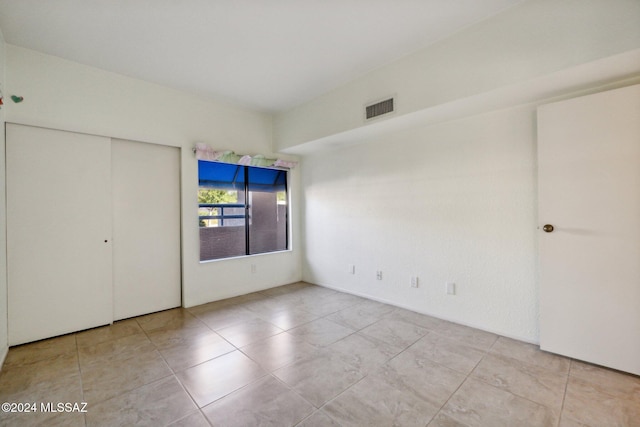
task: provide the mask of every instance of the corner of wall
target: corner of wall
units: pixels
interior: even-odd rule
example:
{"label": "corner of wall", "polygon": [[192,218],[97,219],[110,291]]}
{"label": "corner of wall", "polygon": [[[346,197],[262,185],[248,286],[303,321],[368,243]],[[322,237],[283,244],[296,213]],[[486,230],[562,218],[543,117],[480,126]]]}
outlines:
{"label": "corner of wall", "polygon": [[[0,185],[0,370],[8,352],[8,329],[7,280],[6,247],[6,218],[5,185]],[[2,176],[4,183],[5,171],[5,114],[4,109],[0,109],[0,176]],[[5,74],[6,63],[5,44],[1,29],[0,30],[0,88],[3,95],[7,94]]]}

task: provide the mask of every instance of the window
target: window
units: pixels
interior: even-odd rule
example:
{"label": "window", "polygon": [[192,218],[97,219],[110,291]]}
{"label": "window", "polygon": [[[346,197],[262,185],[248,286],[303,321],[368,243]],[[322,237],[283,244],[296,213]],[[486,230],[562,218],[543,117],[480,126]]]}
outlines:
{"label": "window", "polygon": [[200,243],[200,261],[288,250],[287,204],[287,172],[282,170],[198,160],[199,188],[198,192]]}

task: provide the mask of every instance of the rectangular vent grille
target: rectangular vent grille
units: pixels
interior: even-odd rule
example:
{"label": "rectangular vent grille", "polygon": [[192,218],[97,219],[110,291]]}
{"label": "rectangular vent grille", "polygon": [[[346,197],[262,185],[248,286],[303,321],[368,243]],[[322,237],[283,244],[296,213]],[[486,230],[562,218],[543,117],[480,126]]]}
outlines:
{"label": "rectangular vent grille", "polygon": [[367,106],[366,107],[366,120],[371,119],[394,111],[394,98],[392,98]]}

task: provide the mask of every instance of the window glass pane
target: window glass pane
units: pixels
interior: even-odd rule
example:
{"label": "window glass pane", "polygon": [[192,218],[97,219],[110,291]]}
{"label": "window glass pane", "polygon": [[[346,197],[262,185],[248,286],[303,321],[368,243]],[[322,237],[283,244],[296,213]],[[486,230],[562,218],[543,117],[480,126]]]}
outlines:
{"label": "window glass pane", "polygon": [[279,197],[286,199],[286,172],[282,171],[257,168],[249,168],[249,214],[250,218],[249,231],[249,244],[250,254],[287,250],[287,206],[279,201]]}
{"label": "window glass pane", "polygon": [[[198,217],[200,233],[200,261],[285,250],[288,246],[287,213],[287,171],[213,162],[199,161]],[[247,225],[246,214],[250,220]],[[245,179],[248,184],[245,189]]]}
{"label": "window glass pane", "polygon": [[[237,225],[244,225],[244,209],[243,204],[238,204],[238,191],[234,191],[221,189],[200,187],[198,192],[199,214],[199,223],[200,227],[213,227]],[[242,216],[242,220],[235,219],[234,216]]]}
{"label": "window glass pane", "polygon": [[199,186],[204,187],[244,191],[244,171],[245,167],[240,165],[211,162],[198,160]]}
{"label": "window glass pane", "polygon": [[252,191],[271,192],[286,191],[286,171],[281,170],[269,169],[254,167],[248,167],[249,173],[249,190]]}
{"label": "window glass pane", "polygon": [[200,261],[246,255],[246,250],[244,192],[215,188],[200,187],[198,193],[200,237]]}

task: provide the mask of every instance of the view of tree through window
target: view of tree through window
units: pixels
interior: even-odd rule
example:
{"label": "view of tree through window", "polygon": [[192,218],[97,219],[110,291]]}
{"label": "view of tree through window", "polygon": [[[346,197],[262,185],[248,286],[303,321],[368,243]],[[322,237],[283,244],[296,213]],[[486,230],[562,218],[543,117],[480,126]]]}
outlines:
{"label": "view of tree through window", "polygon": [[[238,201],[238,195],[237,191],[219,190],[215,189],[199,188],[198,195],[198,201],[199,205],[232,204],[236,204]],[[199,214],[200,217],[221,215],[222,208],[216,207],[199,207]],[[221,225],[217,219],[200,219],[200,226],[208,227]]]}

